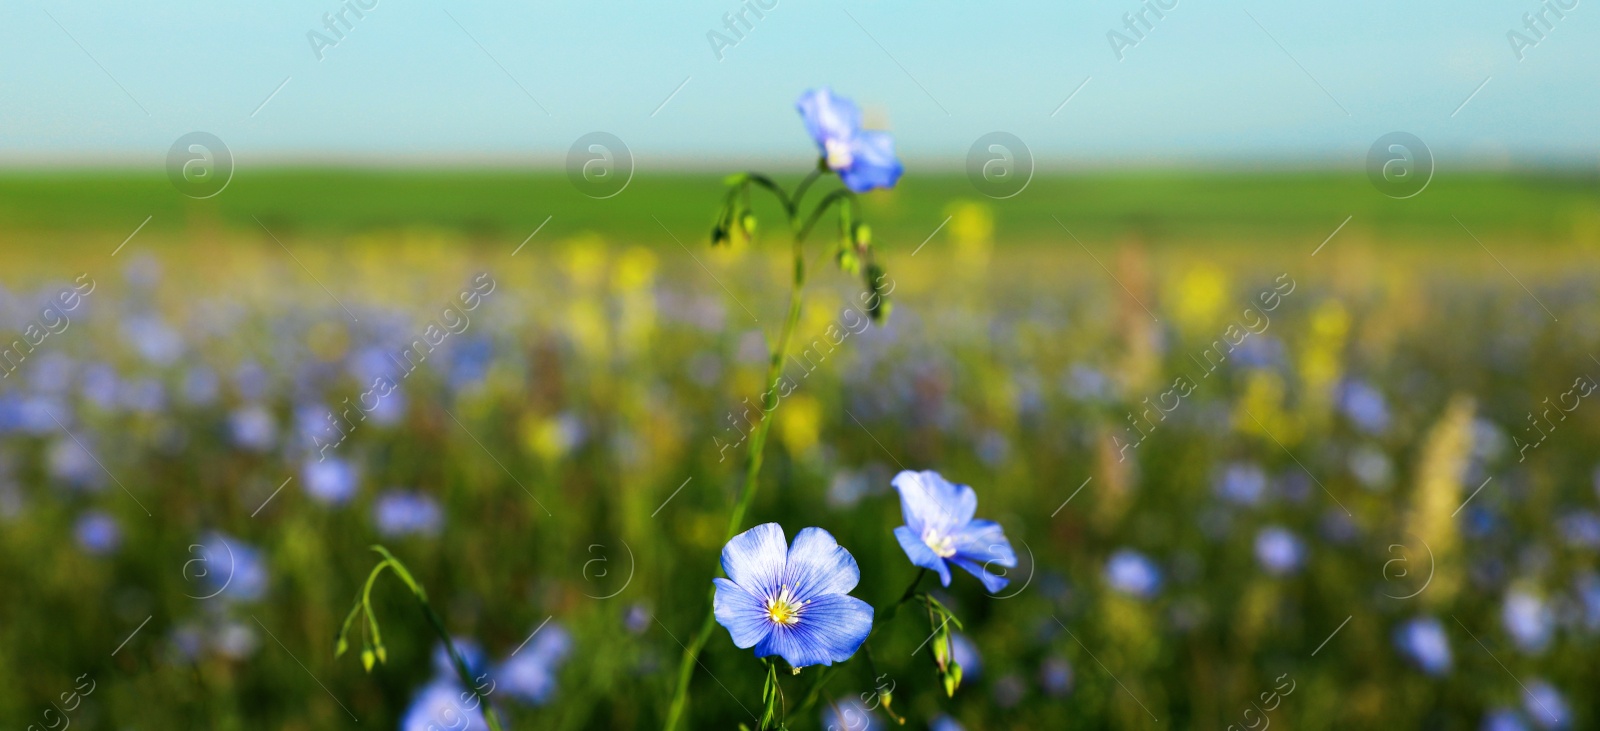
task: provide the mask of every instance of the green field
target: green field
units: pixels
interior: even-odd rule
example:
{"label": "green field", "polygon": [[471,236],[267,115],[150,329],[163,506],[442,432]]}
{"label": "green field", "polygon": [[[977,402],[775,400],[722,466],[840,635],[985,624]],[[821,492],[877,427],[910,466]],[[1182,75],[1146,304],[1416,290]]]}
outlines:
{"label": "green field", "polygon": [[[0,230],[12,232],[126,230],[151,215],[150,230],[181,231],[199,226],[255,229],[251,216],[289,232],[348,233],[380,228],[440,226],[483,240],[520,240],[549,215],[556,231],[594,231],[658,246],[666,243],[654,216],[689,243],[704,236],[721,186],[722,175],[639,173],[622,195],[598,201],[578,193],[561,173],[269,169],[238,173],[222,195],[197,201],[178,195],[164,177],[111,172],[13,173],[0,177]],[[1592,238],[1600,224],[1600,174],[1442,173],[1416,198],[1396,200],[1380,195],[1360,172],[1162,173],[1039,175],[1020,196],[992,203],[1006,244],[1060,243],[1064,236],[1052,215],[1088,239],[1132,236],[1151,243],[1229,240],[1272,248],[1316,243],[1349,215],[1355,228],[1389,241],[1427,240],[1436,245],[1461,245],[1453,234],[1436,240],[1432,233],[1457,228],[1451,217],[1459,217],[1476,231],[1523,240],[1563,240],[1577,232]],[[865,205],[885,247],[914,247],[936,228],[949,201],[986,200],[957,172],[910,175],[898,189],[866,197]]]}

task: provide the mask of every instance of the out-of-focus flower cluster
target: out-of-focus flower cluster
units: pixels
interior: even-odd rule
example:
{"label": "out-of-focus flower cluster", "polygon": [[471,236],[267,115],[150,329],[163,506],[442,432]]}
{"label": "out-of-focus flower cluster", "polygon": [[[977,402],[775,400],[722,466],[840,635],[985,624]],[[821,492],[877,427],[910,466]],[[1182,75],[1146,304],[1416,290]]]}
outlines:
{"label": "out-of-focus flower cluster", "polygon": [[[776,426],[754,518],[847,533],[864,577],[911,571],[891,530],[902,521],[890,485],[901,465],[938,465],[943,474],[985,486],[984,513],[1005,526],[1018,566],[991,565],[995,600],[971,579],[935,592],[967,625],[951,642],[968,677],[950,700],[917,665],[898,670],[895,709],[939,710],[944,727],[1136,725],[1149,719],[1221,726],[1284,671],[1309,691],[1285,697],[1274,718],[1337,718],[1339,727],[1579,728],[1597,721],[1580,690],[1600,680],[1589,656],[1600,634],[1600,471],[1588,445],[1600,435],[1600,406],[1561,397],[1600,369],[1585,353],[1600,324],[1575,280],[1525,280],[1561,318],[1552,321],[1496,268],[1435,270],[1426,257],[1392,266],[1361,254],[1194,257],[1127,246],[1100,256],[1121,285],[1084,257],[1054,249],[993,250],[990,212],[971,202],[952,209],[955,267],[926,254],[896,262],[895,319],[840,339],[832,331],[856,297],[849,284],[808,294]],[[402,232],[293,248],[326,291],[275,247],[238,246],[211,259],[126,253],[93,273],[101,288],[0,382],[0,536],[9,584],[39,589],[0,600],[10,624],[53,624],[66,649],[11,644],[31,658],[101,658],[147,616],[155,619],[114,659],[199,670],[219,715],[273,698],[334,723],[345,716],[268,635],[302,658],[363,719],[460,701],[431,674],[422,618],[396,620],[387,674],[343,677],[309,659],[330,641],[367,567],[364,545],[381,539],[411,564],[458,632],[497,650],[497,694],[532,699],[515,713],[560,715],[572,728],[655,724],[679,644],[705,611],[705,567],[715,561],[740,460],[722,460],[714,441],[748,425],[745,398],[764,392],[764,332],[733,298],[755,302],[784,262],[755,252],[700,254],[729,292],[680,255],[578,235],[512,256],[437,232]],[[707,649],[706,665],[733,693],[696,685],[694,718],[743,718],[732,698],[760,696],[750,679],[728,676],[738,651],[720,634]],[[63,282],[4,282],[0,313],[6,326],[26,324]],[[872,679],[842,676],[817,708],[836,723],[886,717],[850,692]],[[94,698],[184,697],[172,673],[151,672]],[[496,285],[460,328],[443,314],[485,272]],[[889,633],[879,657],[909,656],[923,637]],[[876,606],[904,582],[894,577],[854,592]],[[451,331],[407,372],[433,324]],[[548,616],[556,619],[513,657],[509,652]],[[383,377],[395,386],[380,398],[361,398]],[[103,595],[111,607],[71,609]]]}

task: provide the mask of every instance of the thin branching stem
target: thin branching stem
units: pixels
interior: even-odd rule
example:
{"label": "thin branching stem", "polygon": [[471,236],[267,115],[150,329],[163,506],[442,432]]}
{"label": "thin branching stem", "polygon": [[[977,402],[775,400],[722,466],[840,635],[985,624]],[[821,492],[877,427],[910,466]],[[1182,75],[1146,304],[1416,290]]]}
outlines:
{"label": "thin branching stem", "polygon": [[[879,626],[894,617],[900,607],[917,596],[916,590],[927,573],[928,569],[920,569],[897,601],[890,605],[875,611],[873,626],[862,646],[868,649],[868,643]],[[805,697],[793,712],[797,716],[805,712],[814,705],[838,665],[832,665],[822,669]]]}
{"label": "thin branching stem", "polygon": [[358,600],[347,617],[339,635],[337,654],[342,653],[346,645],[346,635],[359,610],[365,613],[367,622],[363,627],[363,632],[370,631],[375,645],[382,654],[382,642],[376,617],[371,606],[371,592],[378,578],[385,569],[391,569],[411,590],[428,622],[444,643],[451,657],[452,665],[464,686],[472,692],[482,710],[490,731],[503,731],[503,726],[497,714],[471,675],[463,657],[450,636],[442,619],[433,609],[422,586],[416,581],[404,564],[382,546],[374,545],[372,549],[383,557],[369,574]]}
{"label": "thin branching stem", "polygon": [[[839,198],[837,191],[824,198],[813,212],[804,226],[799,223],[799,209],[805,193],[821,173],[819,167],[802,180],[792,196],[765,175],[748,172],[738,184],[752,183],[773,192],[784,209],[792,232],[793,277],[786,317],[777,341],[771,350],[765,381],[772,393],[776,393],[783,363],[786,358],[801,312],[807,273],[803,244],[811,229],[824,210]],[[759,474],[772,421],[769,414],[777,405],[763,402],[760,407],[767,413],[752,433],[747,465],[741,491],[729,519],[723,543],[737,535],[757,491]],[[709,611],[686,647],[678,669],[675,691],[664,726],[667,731],[675,731],[687,708],[688,688],[698,657],[715,628],[715,615]]]}

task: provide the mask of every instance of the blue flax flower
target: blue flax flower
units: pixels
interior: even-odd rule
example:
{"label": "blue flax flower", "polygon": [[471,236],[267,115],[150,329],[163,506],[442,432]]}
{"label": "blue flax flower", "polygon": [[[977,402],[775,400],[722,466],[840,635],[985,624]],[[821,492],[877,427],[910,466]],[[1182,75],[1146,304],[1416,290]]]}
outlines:
{"label": "blue flax flower", "polygon": [[1524,697],[1524,710],[1538,728],[1551,730],[1571,728],[1571,711],[1561,693],[1553,686],[1544,680],[1536,678],[1528,682]]}
{"label": "blue flax flower", "polygon": [[715,578],[714,615],[740,649],[754,647],[757,657],[780,656],[794,668],[839,663],[851,657],[869,635],[874,611],[869,604],[846,594],[858,584],[860,575],[856,560],[825,530],[813,527],[800,530],[791,546],[787,546],[784,531],[777,523],[766,523],[733,537],[722,551],[722,566],[729,578]]}
{"label": "blue flax flower", "polygon": [[553,698],[556,690],[556,680],[561,666],[574,647],[569,632],[559,624],[552,623],[550,627],[541,631],[535,629],[535,635],[526,648],[515,651],[512,656],[499,666],[494,675],[495,679],[512,697],[536,705],[543,705]]}
{"label": "blue flax flower", "polygon": [[937,572],[943,585],[948,587],[951,581],[950,565],[958,566],[980,579],[989,593],[998,592],[1008,584],[1008,578],[988,572],[990,564],[1011,568],[1016,566],[1016,555],[998,523],[987,520],[974,520],[977,502],[975,491],[967,485],[954,485],[933,471],[914,472],[902,471],[892,481],[900,494],[905,525],[896,528],[894,532],[903,550],[914,565]]}
{"label": "blue flax flower", "polygon": [[1452,665],[1452,656],[1447,637],[1441,624],[1433,618],[1424,617],[1410,620],[1395,630],[1394,639],[1397,648],[1425,672],[1436,677],[1442,676],[1449,672]]}
{"label": "blue flax flower", "polygon": [[861,129],[860,109],[849,99],[835,96],[829,87],[805,91],[796,103],[808,132],[818,145],[826,168],[839,174],[842,181],[852,192],[863,193],[876,188],[893,188],[903,171],[903,166],[895,156],[893,138],[888,132]]}
{"label": "blue flax flower", "polygon": [[1528,727],[1523,722],[1521,718],[1515,711],[1504,708],[1500,708],[1490,712],[1484,719],[1482,726],[1482,731],[1527,731]]}
{"label": "blue flax flower", "polygon": [[121,532],[119,524],[108,514],[98,511],[90,511],[81,516],[74,527],[75,538],[82,549],[93,555],[106,555],[115,551],[121,544]]}
{"label": "blue flax flower", "polygon": [[1121,593],[1141,599],[1148,599],[1154,597],[1160,589],[1163,579],[1160,569],[1149,559],[1137,551],[1130,549],[1120,549],[1108,559],[1105,571],[1106,580],[1112,588]]}
{"label": "blue flax flower", "polygon": [[449,678],[441,678],[433,681],[417,693],[402,719],[400,726],[403,731],[432,731],[436,729],[458,729],[462,731],[481,731],[488,726],[477,698]]}

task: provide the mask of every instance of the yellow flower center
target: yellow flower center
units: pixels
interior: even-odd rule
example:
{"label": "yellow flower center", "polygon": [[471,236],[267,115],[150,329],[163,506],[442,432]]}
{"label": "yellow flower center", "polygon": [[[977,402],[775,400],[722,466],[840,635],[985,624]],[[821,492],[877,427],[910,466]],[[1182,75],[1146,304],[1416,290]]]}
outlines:
{"label": "yellow flower center", "polygon": [[832,170],[839,170],[847,168],[852,164],[853,158],[848,143],[840,140],[826,140],[824,144],[825,148],[827,166]]}
{"label": "yellow flower center", "polygon": [[774,623],[786,626],[794,625],[800,621],[801,610],[806,602],[797,602],[789,585],[783,585],[778,595],[767,600],[766,605],[767,617]]}
{"label": "yellow flower center", "polygon": [[952,536],[941,535],[934,529],[930,527],[925,530],[921,540],[940,558],[948,558],[956,554]]}

